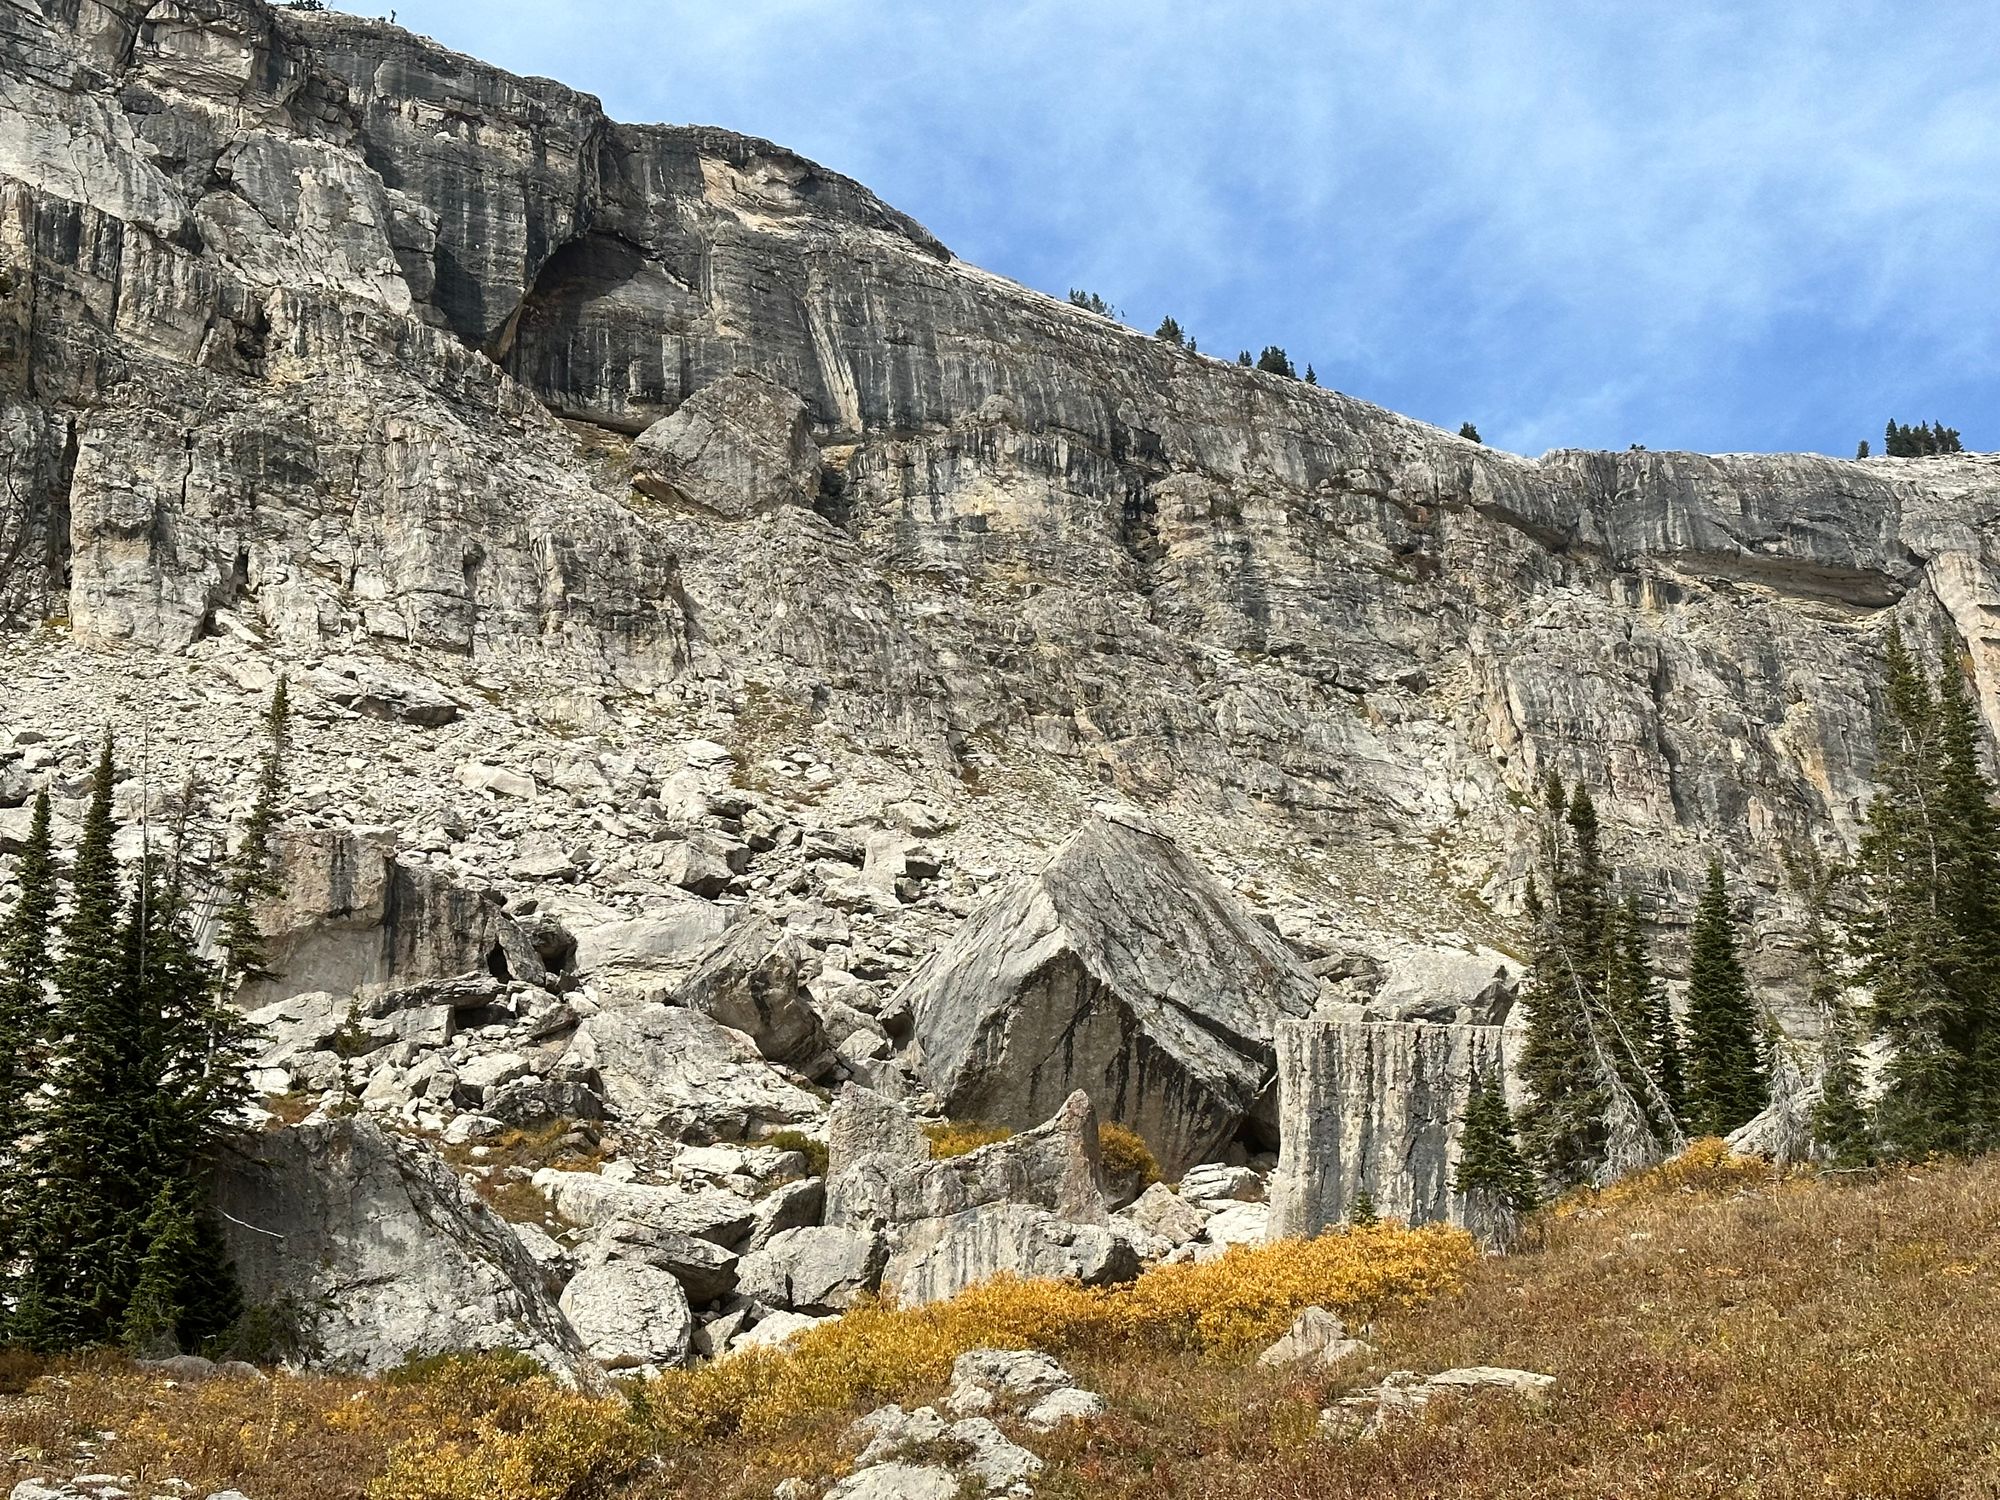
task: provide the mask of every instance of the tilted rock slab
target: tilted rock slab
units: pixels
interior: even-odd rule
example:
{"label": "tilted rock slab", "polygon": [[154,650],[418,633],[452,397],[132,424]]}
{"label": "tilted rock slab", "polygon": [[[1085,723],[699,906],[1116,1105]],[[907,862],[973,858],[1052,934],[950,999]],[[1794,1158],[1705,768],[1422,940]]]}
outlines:
{"label": "tilted rock slab", "polygon": [[1271,1237],[1308,1236],[1343,1220],[1357,1195],[1367,1190],[1380,1214],[1415,1224],[1440,1220],[1464,1223],[1465,1203],[1451,1190],[1459,1131],[1473,1075],[1504,1075],[1501,1027],[1346,1021],[1289,1021],[1277,1029],[1282,1142],[1271,1190]]}
{"label": "tilted rock slab", "polygon": [[226,1244],[249,1301],[289,1299],[306,1311],[327,1361],[336,1367],[378,1372],[407,1358],[464,1349],[519,1349],[564,1375],[583,1370],[585,1348],[549,1291],[544,1273],[510,1227],[464,1187],[452,1169],[425,1144],[386,1133],[363,1116],[241,1137],[220,1159],[213,1196]]}
{"label": "tilted rock slab", "polygon": [[541,983],[547,975],[532,942],[495,902],[430,870],[407,866],[395,859],[393,835],[386,831],[290,829],[277,842],[281,895],[261,906],[258,915],[274,977],[245,985],[240,1001],[258,1007],[302,993],[366,994],[474,972]]}
{"label": "tilted rock slab", "polygon": [[1024,1125],[1043,1119],[1074,1089],[1086,1092],[1107,1117],[1138,1129],[1170,1176],[1216,1153],[1251,1110],[1273,1069],[1272,1037],[1279,1019],[1310,1013],[1317,984],[1284,943],[1167,835],[1130,810],[1101,807],[1039,875],[994,898],[923,964],[903,991],[914,1013],[920,1072],[954,1116]]}

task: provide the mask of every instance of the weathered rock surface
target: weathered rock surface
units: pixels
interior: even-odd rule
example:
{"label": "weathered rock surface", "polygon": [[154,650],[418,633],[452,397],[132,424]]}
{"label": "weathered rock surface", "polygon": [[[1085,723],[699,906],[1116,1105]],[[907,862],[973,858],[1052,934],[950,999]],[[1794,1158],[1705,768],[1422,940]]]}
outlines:
{"label": "weathered rock surface", "polygon": [[1132,813],[1108,809],[1095,815],[1037,877],[985,906],[914,975],[906,992],[915,1017],[921,1072],[955,1115],[1023,1124],[1042,1118],[1063,1097],[1081,1088],[1113,1119],[1138,1129],[1170,1174],[1212,1155],[1250,1112],[1272,1072],[1272,1035],[1278,1020],[1310,1013],[1317,985],[1282,942],[1159,829]]}
{"label": "weathered rock surface", "polygon": [[580,1270],[563,1290],[559,1304],[593,1359],[608,1370],[674,1368],[687,1358],[693,1325],[687,1295],[672,1273],[647,1263],[606,1262]]}
{"label": "weathered rock surface", "polygon": [[473,1195],[428,1147],[387,1134],[362,1117],[267,1132],[247,1139],[222,1159],[214,1195],[227,1247],[250,1300],[289,1298],[315,1319],[312,1330],[332,1365],[373,1371],[396,1365],[406,1357],[467,1349],[521,1349],[559,1371],[577,1372],[586,1351],[547,1289],[541,1270],[510,1228]]}
{"label": "weathered rock surface", "polygon": [[817,493],[821,458],[806,417],[807,407],[795,392],[752,373],[730,374],[693,394],[671,415],[648,427],[633,447],[634,484],[655,498],[692,505],[728,519],[738,520],[778,505],[810,506]]}
{"label": "weathered rock surface", "polygon": [[1303,1363],[1321,1366],[1331,1366],[1353,1356],[1372,1351],[1371,1346],[1361,1340],[1350,1337],[1342,1319],[1322,1308],[1314,1306],[1302,1310],[1284,1335],[1260,1353],[1259,1364],[1267,1366],[1284,1366]]}
{"label": "weathered rock surface", "polygon": [[[1032,1129],[957,1156],[932,1160],[928,1142],[897,1106],[849,1084],[832,1110],[827,1213],[828,1222],[864,1226],[901,1226],[957,1214],[989,1204],[1010,1203],[1040,1207],[1069,1222],[1102,1226],[1107,1221],[1095,1113],[1086,1095],[1074,1093],[1051,1118]],[[891,1112],[903,1121],[900,1127],[891,1122]]]}
{"label": "weathered rock surface", "polygon": [[1420,1023],[1299,1021],[1279,1027],[1278,1046],[1282,1145],[1271,1190],[1270,1232],[1275,1236],[1311,1235],[1343,1219],[1358,1193],[1369,1192],[1379,1213],[1414,1224],[1438,1220],[1463,1222],[1467,1206],[1450,1188],[1457,1157],[1457,1136],[1474,1073],[1505,1077],[1501,1028]]}
{"label": "weathered rock surface", "polygon": [[1466,1395],[1488,1392],[1506,1393],[1537,1404],[1551,1398],[1557,1383],[1554,1376],[1531,1371],[1498,1367],[1478,1366],[1448,1370],[1427,1378],[1410,1371],[1392,1372],[1381,1384],[1346,1397],[1322,1412],[1320,1426],[1323,1436],[1373,1436],[1390,1422],[1419,1415],[1435,1395]]}
{"label": "weathered rock surface", "polygon": [[563,1056],[563,1067],[596,1081],[606,1101],[625,1118],[656,1123],[664,1132],[696,1141],[750,1139],[762,1130],[817,1120],[824,1111],[818,1100],[767,1067],[753,1040],[689,1009],[648,1004],[602,1011],[581,1024]]}
{"label": "weathered rock surface", "polygon": [[823,1077],[835,1065],[834,1043],[804,989],[801,969],[809,949],[761,913],[734,925],[681,985],[674,1001],[750,1037],[765,1058],[790,1065],[812,1078]]}

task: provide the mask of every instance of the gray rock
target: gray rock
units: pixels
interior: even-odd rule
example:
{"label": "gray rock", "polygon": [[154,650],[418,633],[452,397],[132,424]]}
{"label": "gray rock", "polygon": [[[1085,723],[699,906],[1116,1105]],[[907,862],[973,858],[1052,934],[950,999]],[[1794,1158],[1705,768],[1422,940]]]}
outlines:
{"label": "gray rock", "polygon": [[1371,1351],[1371,1346],[1363,1341],[1350,1337],[1342,1319],[1322,1308],[1313,1306],[1301,1310],[1285,1334],[1260,1353],[1258,1364],[1274,1367],[1305,1363],[1326,1368],[1353,1356]]}
{"label": "gray rock", "polygon": [[657,903],[645,917],[579,926],[575,932],[574,962],[579,971],[626,986],[644,986],[649,980],[659,984],[661,972],[673,973],[724,932],[728,912],[706,901],[686,896]]}
{"label": "gray rock", "polygon": [[667,1187],[620,1181],[595,1173],[544,1168],[533,1173],[532,1184],[544,1193],[557,1213],[573,1223],[600,1230],[623,1221],[668,1234],[685,1234],[727,1247],[741,1240],[756,1222],[755,1208],[749,1201],[723,1190]]}
{"label": "gray rock", "polygon": [[967,1351],[954,1359],[951,1390],[945,1401],[946,1409],[960,1416],[989,1415],[996,1411],[1015,1413],[1074,1383],[1068,1373],[1054,1358],[1036,1351],[983,1348]]}
{"label": "gray rock", "polygon": [[1505,1076],[1500,1028],[1411,1023],[1305,1021],[1281,1026],[1278,1041],[1282,1120],[1280,1157],[1271,1186],[1271,1233],[1281,1236],[1311,1236],[1330,1224],[1344,1222],[1350,1203],[1365,1189],[1373,1198],[1378,1212],[1414,1224],[1440,1220],[1464,1223],[1468,1205],[1451,1191],[1459,1129],[1474,1072]]}
{"label": "gray rock", "polygon": [[243,1138],[220,1159],[213,1192],[225,1242],[249,1300],[292,1299],[314,1314],[313,1332],[331,1365],[375,1372],[409,1357],[466,1349],[521,1349],[559,1372],[577,1372],[585,1350],[550,1294],[541,1269],[507,1224],[464,1188],[450,1168],[421,1142],[391,1136],[361,1117],[277,1130]]}
{"label": "gray rock", "polygon": [[679,1281],[667,1271],[642,1261],[618,1260],[583,1266],[562,1291],[561,1306],[594,1360],[610,1370],[678,1367],[688,1355],[693,1326],[688,1300]]}
{"label": "gray rock", "polygon": [[763,1315],[749,1330],[736,1336],[729,1344],[729,1352],[747,1348],[768,1348],[780,1346],[810,1329],[837,1320],[838,1314],[820,1316],[781,1310]]}
{"label": "gray rock", "polygon": [[675,1003],[703,1013],[715,1021],[751,1037],[764,1057],[790,1065],[811,1078],[821,1078],[835,1063],[833,1044],[802,986],[801,969],[806,947],[766,916],[756,915],[735,924],[704,956],[676,993]]}
{"label": "gray rock", "polygon": [[1023,1414],[1022,1421],[1032,1431],[1049,1432],[1069,1422],[1094,1420],[1107,1410],[1107,1402],[1100,1393],[1069,1387],[1051,1393],[1034,1404]]}
{"label": "gray rock", "polygon": [[615,1119],[656,1120],[663,1131],[689,1140],[744,1140],[782,1126],[815,1122],[824,1112],[819,1100],[770,1070],[751,1039],[688,1009],[649,1004],[603,1010],[580,1024],[560,1064],[574,1076],[592,1077]]}
{"label": "gray rock", "polygon": [[826,1500],[961,1500],[960,1480],[954,1472],[937,1466],[886,1462],[857,1472],[838,1482],[827,1494]]}
{"label": "gray rock", "polygon": [[[599,1227],[580,1249],[578,1259],[586,1266],[617,1260],[636,1260],[669,1272],[682,1286],[691,1304],[706,1304],[727,1296],[737,1289],[739,1257],[709,1237],[626,1219],[616,1219]],[[716,1233],[732,1226],[726,1220],[716,1226]]]}
{"label": "gray rock", "polygon": [[429,871],[405,866],[394,857],[389,839],[352,831],[286,830],[279,843],[281,897],[264,904],[258,913],[275,977],[246,983],[238,1001],[251,1008],[312,992],[341,996],[373,995],[426,980],[443,979],[475,970],[539,983],[547,976],[534,947],[496,904]]}
{"label": "gray rock", "polygon": [[1266,1185],[1262,1176],[1249,1167],[1210,1163],[1192,1168],[1182,1177],[1177,1190],[1183,1200],[1211,1209],[1228,1202],[1263,1202],[1266,1197]]}
{"label": "gray rock", "polygon": [[1087,1285],[1105,1285],[1130,1280],[1139,1273],[1138,1259],[1129,1242],[1102,1225],[1077,1223],[1028,1204],[997,1202],[943,1217],[919,1220],[904,1226],[883,1275],[883,1289],[908,1307],[945,1299],[1004,1273],[1026,1279],[1073,1279]]}
{"label": "gray rock", "polygon": [[807,422],[805,404],[796,394],[754,374],[736,373],[720,379],[691,396],[673,414],[648,427],[633,447],[633,483],[656,499],[692,505],[728,519],[741,519],[775,506],[810,506],[818,487],[820,455]]}
{"label": "gray rock", "polygon": [[1063,1097],[1080,1088],[1117,1120],[1139,1129],[1170,1176],[1214,1153],[1248,1115],[1273,1070],[1273,1031],[1280,1018],[1309,1014],[1317,984],[1281,942],[1164,833],[1130,812],[1106,810],[1094,815],[1037,877],[992,899],[916,972],[905,991],[915,1015],[921,1073],[954,1115],[1024,1125],[1043,1117]]}
{"label": "gray rock", "polygon": [[1121,1216],[1145,1232],[1159,1237],[1175,1247],[1187,1243],[1200,1236],[1209,1216],[1207,1210],[1187,1201],[1164,1184],[1155,1182],[1136,1201],[1121,1212]]}
{"label": "gray rock", "polygon": [[745,1256],[739,1268],[738,1288],[742,1294],[774,1307],[815,1314],[842,1312],[879,1285],[888,1248],[881,1233],[831,1226],[809,1226],[779,1231],[761,1248]]}
{"label": "gray rock", "polygon": [[[1047,1122],[1009,1138],[948,1159],[931,1160],[923,1136],[894,1126],[887,1113],[897,1107],[850,1085],[840,1095],[831,1115],[826,1214],[829,1223],[860,1227],[904,1224],[956,1214],[982,1205],[1008,1203],[1039,1206],[1072,1223],[1102,1225],[1108,1221],[1094,1110],[1085,1094],[1074,1093]],[[891,1149],[860,1151],[872,1139]]]}
{"label": "gray rock", "polygon": [[1342,1398],[1337,1404],[1322,1411],[1319,1427],[1322,1435],[1333,1437],[1373,1436],[1389,1423],[1419,1415],[1437,1393],[1468,1394],[1489,1391],[1507,1392],[1535,1404],[1548,1400],[1557,1385],[1553,1376],[1523,1370],[1482,1366],[1449,1370],[1427,1378],[1410,1371],[1394,1371],[1378,1385]]}

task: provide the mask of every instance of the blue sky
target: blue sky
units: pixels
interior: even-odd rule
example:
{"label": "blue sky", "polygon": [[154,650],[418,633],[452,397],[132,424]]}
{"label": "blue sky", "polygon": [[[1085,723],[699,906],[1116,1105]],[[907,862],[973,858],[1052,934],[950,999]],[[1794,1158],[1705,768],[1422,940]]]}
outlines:
{"label": "blue sky", "polygon": [[1282,345],[1326,384],[1449,427],[1472,418],[1490,443],[1531,454],[1563,446],[1851,452],[1889,417],[1947,420],[1976,448],[2000,448],[2000,5],[1956,4],[1512,2],[1497,6],[1276,0],[864,3],[853,0],[571,0],[400,0],[398,21],[459,50],[596,93],[618,119],[718,124],[773,139],[865,183],[971,261],[1042,290],[1096,289],[1145,329],[1172,312],[1209,351]]}

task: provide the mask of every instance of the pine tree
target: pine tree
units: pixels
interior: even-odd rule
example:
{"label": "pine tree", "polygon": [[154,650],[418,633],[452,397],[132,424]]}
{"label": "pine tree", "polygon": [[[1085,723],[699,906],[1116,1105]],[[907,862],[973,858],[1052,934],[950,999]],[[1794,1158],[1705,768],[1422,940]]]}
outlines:
{"label": "pine tree", "polygon": [[19,895],[0,932],[0,1278],[13,1266],[32,1206],[26,1136],[32,1127],[31,1096],[45,1070],[45,1052],[52,1028],[47,986],[50,969],[50,947],[59,893],[53,850],[50,801],[45,790],[36,797],[27,840],[18,864]]}
{"label": "pine tree", "polygon": [[1317,378],[1316,373],[1312,365],[1308,363],[1304,376],[1304,383],[1310,386],[1317,386],[1319,382]]}
{"label": "pine tree", "polygon": [[1374,1227],[1380,1220],[1372,1193],[1367,1188],[1361,1188],[1348,1205],[1347,1221],[1350,1226],[1358,1228]]}
{"label": "pine tree", "polygon": [[229,867],[223,905],[217,919],[225,982],[232,990],[246,979],[270,977],[266,941],[256,921],[256,908],[266,899],[280,893],[274,839],[285,786],[285,759],[289,743],[289,699],[286,679],[278,678],[265,719],[266,742],[257,787],[243,833]]}
{"label": "pine tree", "polygon": [[1612,910],[1606,934],[1610,951],[1606,959],[1609,1014],[1619,1030],[1628,1084],[1665,1138],[1679,1128],[1685,1109],[1685,1092],[1679,1036],[1664,989],[1654,974],[1636,895],[1629,892]]}
{"label": "pine tree", "polygon": [[1861,978],[1872,990],[1871,1029],[1889,1048],[1876,1129],[1883,1148],[1893,1156],[1916,1156],[1984,1148],[2000,1131],[2000,1016],[1996,1016],[2000,939],[2000,822],[1993,810],[1993,788],[1981,764],[1983,736],[1956,650],[1945,652],[1934,688],[1893,627],[1885,643],[1885,693],[1890,713],[1877,742],[1876,794],[1870,804],[1859,855],[1863,903],[1852,933]]}
{"label": "pine tree", "polygon": [[1816,851],[1784,856],[1787,880],[1800,902],[1804,924],[1802,949],[1809,1002],[1820,1021],[1819,1096],[1811,1115],[1812,1138],[1817,1156],[1835,1167],[1855,1167],[1873,1160],[1873,1122],[1861,1091],[1857,1030],[1834,938],[1831,904],[1841,872],[1828,864]]}
{"label": "pine tree", "polygon": [[1296,378],[1296,371],[1286,352],[1279,346],[1265,346],[1259,355],[1255,365],[1258,370],[1290,378]]}
{"label": "pine tree", "polygon": [[40,1120],[41,1132],[31,1159],[32,1213],[23,1295],[36,1310],[36,1341],[60,1347],[100,1342],[110,1336],[135,1274],[140,1230],[157,1186],[152,1171],[149,1105],[138,1078],[148,1028],[130,1007],[120,920],[120,879],[112,849],[113,746],[105,735],[72,868],[70,911],[62,929],[62,957],[55,969],[60,1037],[51,1066],[54,1094]]}
{"label": "pine tree", "polygon": [[1867,459],[1870,455],[1870,445],[1868,441],[1864,439],[1858,443],[1855,457],[1858,459]]}
{"label": "pine tree", "polygon": [[1459,437],[1473,442],[1483,444],[1483,440],[1475,424],[1469,420],[1461,423],[1458,433]]}
{"label": "pine tree", "polygon": [[1757,1016],[1739,958],[1726,883],[1720,860],[1710,862],[1706,886],[1697,908],[1691,942],[1688,991],[1687,1106],[1690,1128],[1699,1135],[1723,1135],[1752,1119],[1769,1101],[1769,1087],[1760,1047]]}
{"label": "pine tree", "polygon": [[145,1246],[134,1287],[120,1320],[119,1335],[124,1348],[137,1357],[161,1357],[183,1352],[179,1336],[185,1265],[196,1249],[194,1215],[172,1185],[162,1185],[141,1230]]}
{"label": "pine tree", "polygon": [[1164,316],[1156,331],[1155,337],[1177,347],[1186,347],[1187,340],[1183,329],[1172,316]]}
{"label": "pine tree", "polygon": [[1237,359],[1238,366],[1247,368],[1253,366],[1253,361],[1249,351],[1244,350],[1239,352]]}
{"label": "pine tree", "polygon": [[1473,1076],[1461,1133],[1459,1160],[1452,1188],[1482,1210],[1524,1211],[1533,1206],[1537,1198],[1535,1177],[1517,1145],[1514,1125],[1498,1075]]}

